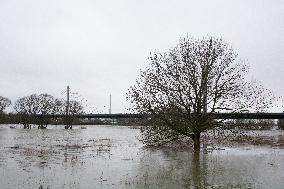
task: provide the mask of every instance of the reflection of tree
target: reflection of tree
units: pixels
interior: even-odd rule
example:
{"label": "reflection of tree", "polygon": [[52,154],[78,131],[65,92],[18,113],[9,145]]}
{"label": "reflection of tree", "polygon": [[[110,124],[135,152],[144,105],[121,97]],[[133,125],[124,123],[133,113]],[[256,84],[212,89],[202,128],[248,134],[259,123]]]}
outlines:
{"label": "reflection of tree", "polygon": [[185,183],[185,188],[204,188],[208,188],[209,185],[207,181],[207,161],[206,156],[207,155],[203,154],[202,164],[201,166],[200,157],[200,151],[199,153],[198,151],[193,153],[191,168],[191,175],[188,179],[184,179]]}
{"label": "reflection of tree", "polygon": [[[139,167],[136,173],[130,177],[128,176],[122,181],[132,186],[129,188],[162,188],[169,189],[173,188],[178,189],[210,189],[241,188],[251,188],[251,185],[240,172],[232,172],[231,169],[239,170],[239,164],[233,164],[232,167],[223,163],[222,156],[216,156],[212,154],[206,154],[201,151],[196,153],[185,151],[177,151],[172,149],[168,150],[147,149],[141,158],[139,163]],[[241,179],[235,179],[235,176],[239,177]]]}
{"label": "reflection of tree", "polygon": [[[151,150],[150,148],[140,160],[140,166],[138,170],[137,174],[134,179],[128,178],[125,180],[131,183],[136,183],[135,188],[189,188],[205,188],[209,185],[207,181],[207,161],[206,154],[193,153],[186,151],[177,151],[172,149],[168,150]],[[203,157],[201,160],[199,156]]]}
{"label": "reflection of tree", "polygon": [[199,152],[195,152],[193,153],[192,164],[192,178],[194,186],[198,187],[199,188],[200,188],[202,184],[201,179],[202,181],[201,176],[200,159],[200,154]]}

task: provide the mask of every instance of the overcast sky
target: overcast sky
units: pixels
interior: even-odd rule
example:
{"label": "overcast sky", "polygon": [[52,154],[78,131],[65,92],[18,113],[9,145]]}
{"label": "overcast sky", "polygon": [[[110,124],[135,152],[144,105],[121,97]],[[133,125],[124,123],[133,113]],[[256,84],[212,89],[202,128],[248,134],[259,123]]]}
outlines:
{"label": "overcast sky", "polygon": [[232,45],[242,59],[250,63],[252,77],[262,82],[265,87],[272,89],[278,95],[284,95],[284,0],[209,0],[205,1],[175,0],[66,0],[0,0],[0,95],[8,97],[13,101],[20,97],[34,93],[49,93],[57,97],[64,97],[63,92],[68,84],[73,92],[78,92],[88,103],[89,109],[95,107],[97,111],[104,113],[108,112],[109,96],[111,92],[113,101],[113,113],[124,112],[128,106],[126,102],[125,94],[130,85],[134,84],[140,69],[145,67],[149,53],[154,50],[163,52],[176,44],[179,38],[188,34],[197,37],[211,35],[223,38]]}

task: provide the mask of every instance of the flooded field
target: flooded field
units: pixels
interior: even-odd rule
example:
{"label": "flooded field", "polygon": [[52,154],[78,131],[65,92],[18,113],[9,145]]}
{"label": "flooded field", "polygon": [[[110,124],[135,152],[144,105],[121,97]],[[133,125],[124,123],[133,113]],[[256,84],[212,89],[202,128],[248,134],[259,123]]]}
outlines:
{"label": "flooded field", "polygon": [[208,151],[203,150],[198,154],[193,154],[190,150],[162,149],[145,148],[137,138],[140,133],[139,129],[117,126],[86,126],[86,130],[77,125],[73,130],[65,130],[63,126],[50,126],[44,130],[33,129],[24,131],[18,124],[14,130],[8,125],[0,125],[0,189],[12,189],[16,188],[27,189],[59,189],[80,188],[84,189],[107,188],[163,188],[167,189],[176,188],[265,188],[284,189],[284,149],[282,145],[277,145],[283,141],[284,131],[262,131],[258,133],[267,141],[257,145],[238,145],[230,147],[220,146],[219,150]]}

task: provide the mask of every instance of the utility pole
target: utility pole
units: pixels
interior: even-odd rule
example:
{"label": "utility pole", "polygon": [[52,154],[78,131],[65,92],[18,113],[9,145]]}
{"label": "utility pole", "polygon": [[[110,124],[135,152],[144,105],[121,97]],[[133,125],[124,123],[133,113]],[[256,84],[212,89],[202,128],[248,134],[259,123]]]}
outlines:
{"label": "utility pole", "polygon": [[69,115],[69,99],[70,89],[68,85],[67,87],[67,100],[66,111],[66,115]]}
{"label": "utility pole", "polygon": [[110,99],[109,110],[109,114],[111,114],[111,110],[112,106],[111,108],[112,104],[111,99],[111,93],[110,95]]}
{"label": "utility pole", "polygon": [[68,85],[67,87],[67,95],[66,104],[67,102],[66,107],[66,122],[65,129],[72,129],[72,125],[70,121],[69,115],[70,101],[69,99],[70,95],[70,89]]}

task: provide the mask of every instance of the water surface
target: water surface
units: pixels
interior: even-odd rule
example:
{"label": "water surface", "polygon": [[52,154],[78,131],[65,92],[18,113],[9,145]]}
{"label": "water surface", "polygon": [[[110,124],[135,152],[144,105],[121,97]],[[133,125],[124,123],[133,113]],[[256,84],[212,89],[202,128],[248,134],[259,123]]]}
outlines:
{"label": "water surface", "polygon": [[[121,126],[86,126],[86,130],[77,125],[73,130],[65,130],[63,126],[51,126],[47,129],[43,130],[34,129],[26,130],[17,125],[15,130],[6,125],[0,125],[0,179],[1,189],[21,188],[26,189],[40,188],[59,189],[80,188],[84,189],[105,188],[163,188],[167,189],[174,188],[267,188],[284,189],[284,149],[272,147],[268,145],[248,146],[221,147],[222,150],[215,150],[209,153],[202,151],[198,154],[193,154],[190,150],[145,148],[139,140],[140,130]],[[284,136],[282,131],[265,131],[263,136],[274,138]]]}

